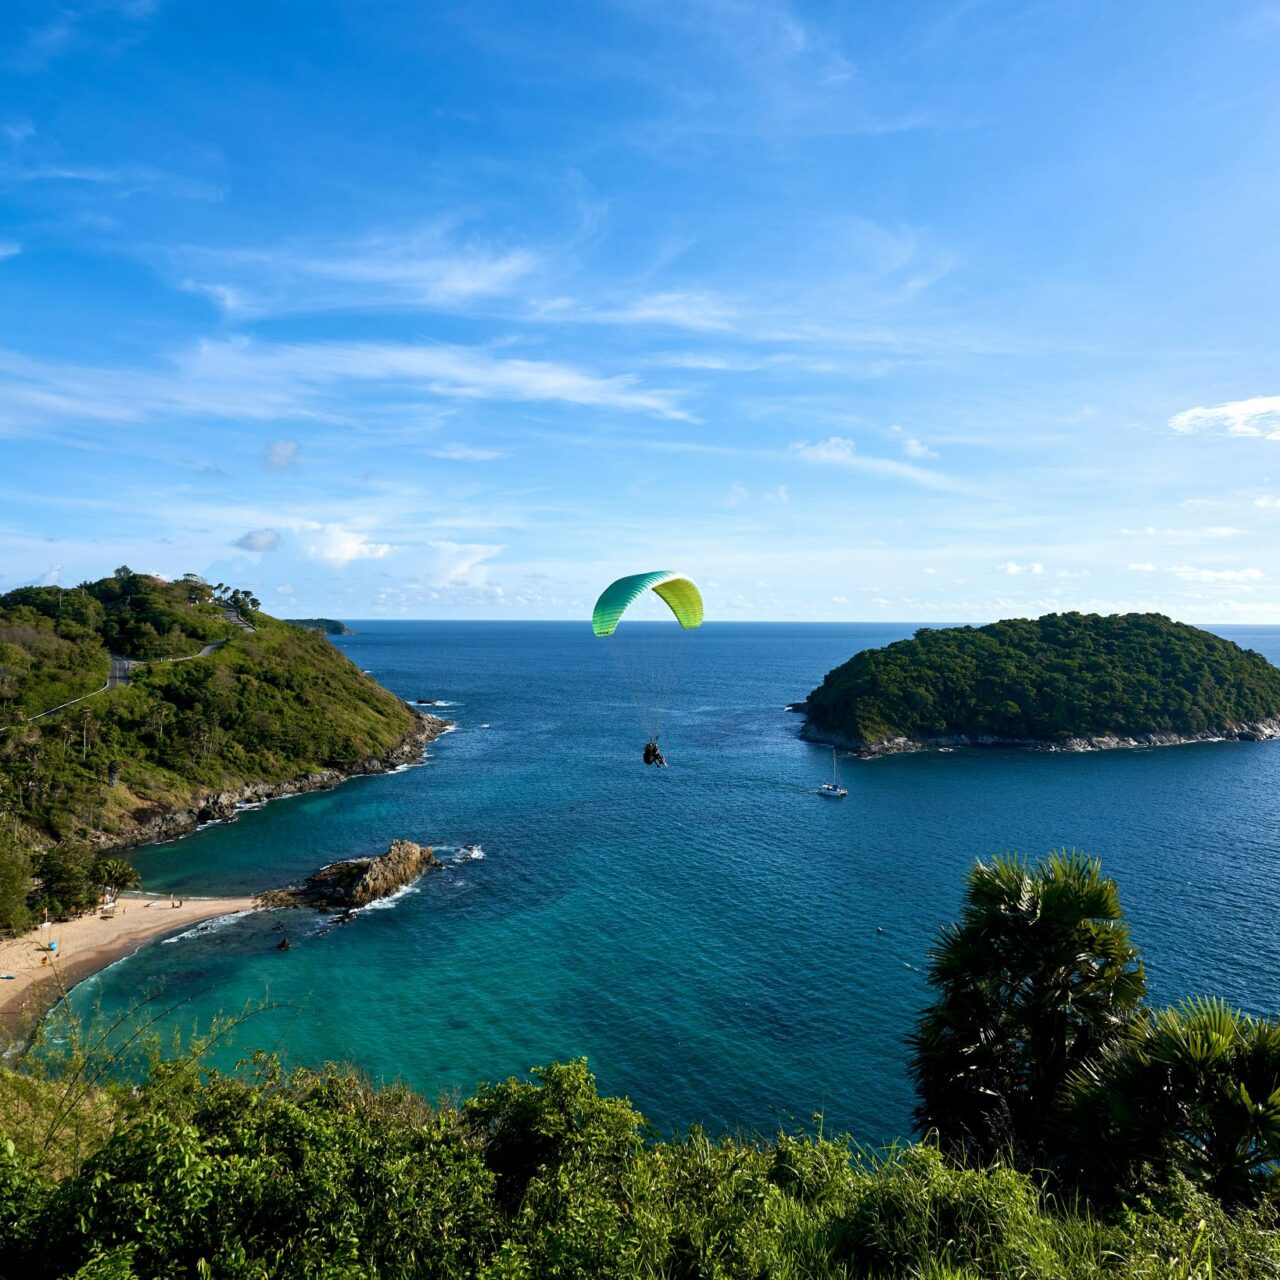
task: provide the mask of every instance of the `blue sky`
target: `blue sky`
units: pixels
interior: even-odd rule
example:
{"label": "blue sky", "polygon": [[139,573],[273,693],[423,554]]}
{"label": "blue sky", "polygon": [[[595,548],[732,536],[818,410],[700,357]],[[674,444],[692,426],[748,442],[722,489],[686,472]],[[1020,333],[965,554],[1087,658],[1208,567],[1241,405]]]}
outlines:
{"label": "blue sky", "polygon": [[1158,608],[1190,621],[1280,621],[1280,3],[1159,0],[781,4],[723,0],[470,3],[9,0],[0,41],[0,586],[98,576],[116,565],[251,584],[272,613],[431,617],[579,617],[613,575],[660,566],[700,580],[713,618],[985,620],[1065,608]]}

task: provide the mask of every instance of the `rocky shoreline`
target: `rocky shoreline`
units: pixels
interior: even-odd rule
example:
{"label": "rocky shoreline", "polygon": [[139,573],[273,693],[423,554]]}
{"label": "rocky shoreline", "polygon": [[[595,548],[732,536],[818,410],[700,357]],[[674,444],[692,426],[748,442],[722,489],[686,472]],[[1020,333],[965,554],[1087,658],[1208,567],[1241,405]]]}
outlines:
{"label": "rocky shoreline", "polygon": [[[799,736],[806,741],[846,750],[864,759],[920,751],[962,748],[1014,748],[1052,752],[1077,752],[1160,747],[1222,741],[1263,741],[1280,739],[1280,718],[1271,718],[1191,733],[1162,732],[1132,735],[1092,735],[1055,741],[963,734],[889,738],[870,742],[815,726],[806,719]],[[804,704],[793,704],[788,710],[804,712]]]}
{"label": "rocky shoreline", "polygon": [[386,772],[418,762],[427,746],[453,726],[453,722],[410,707],[417,720],[414,728],[393,748],[382,755],[367,757],[340,768],[329,768],[279,782],[257,782],[218,792],[205,792],[189,807],[166,810],[156,806],[130,832],[105,836],[95,842],[95,847],[104,851],[126,850],[142,845],[175,839],[189,834],[208,822],[233,820],[240,808],[290,796],[332,789],[349,778]]}

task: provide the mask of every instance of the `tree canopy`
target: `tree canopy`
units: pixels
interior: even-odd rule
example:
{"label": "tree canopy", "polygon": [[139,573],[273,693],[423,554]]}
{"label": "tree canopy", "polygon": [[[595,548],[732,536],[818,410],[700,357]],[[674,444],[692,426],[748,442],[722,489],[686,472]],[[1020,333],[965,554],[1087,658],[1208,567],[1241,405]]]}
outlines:
{"label": "tree canopy", "polygon": [[[251,593],[219,584],[213,588],[193,575],[172,583],[121,568],[111,577],[71,589],[29,586],[0,597],[0,823],[10,843],[28,849],[126,834],[142,820],[188,804],[197,794],[237,787],[251,781],[279,782],[324,768],[340,768],[393,749],[414,728],[414,716],[401,700],[365,675],[321,635],[285,624],[259,611]],[[111,653],[138,660],[126,684],[103,692]],[[82,701],[41,719],[39,713],[88,694]],[[196,657],[213,640],[224,642],[217,651]]]}
{"label": "tree canopy", "polygon": [[811,727],[869,745],[897,738],[927,739],[950,736],[1049,742],[1098,736],[1205,732],[1280,716],[1280,671],[1259,654],[1207,632],[1155,614],[1094,615],[1063,613],[973,627],[919,630],[912,639],[861,652],[827,674],[804,706]]}

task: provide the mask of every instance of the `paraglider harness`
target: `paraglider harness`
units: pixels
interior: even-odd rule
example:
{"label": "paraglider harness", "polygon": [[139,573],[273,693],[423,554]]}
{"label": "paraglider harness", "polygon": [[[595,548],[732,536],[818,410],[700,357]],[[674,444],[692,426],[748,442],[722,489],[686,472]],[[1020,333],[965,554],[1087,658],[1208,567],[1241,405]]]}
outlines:
{"label": "paraglider harness", "polygon": [[645,745],[644,752],[644,761],[645,765],[655,765],[659,767],[666,767],[666,762],[660,750],[656,741],[652,740]]}

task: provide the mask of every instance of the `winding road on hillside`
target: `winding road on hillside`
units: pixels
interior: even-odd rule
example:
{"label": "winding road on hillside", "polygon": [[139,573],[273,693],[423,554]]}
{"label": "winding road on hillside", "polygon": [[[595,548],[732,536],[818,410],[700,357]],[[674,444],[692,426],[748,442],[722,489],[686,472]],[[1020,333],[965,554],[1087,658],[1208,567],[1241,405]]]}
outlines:
{"label": "winding road on hillside", "polygon": [[[134,667],[165,663],[183,662],[207,656],[219,650],[229,642],[226,638],[205,645],[195,654],[172,658],[150,659],[129,659],[120,655],[110,654],[107,681],[101,688],[29,717],[21,723],[26,724],[41,719],[106,692],[129,685],[130,673]],[[232,623],[248,631],[255,631],[252,626],[237,616],[228,618]],[[16,726],[11,725],[0,730],[5,733]]]}

